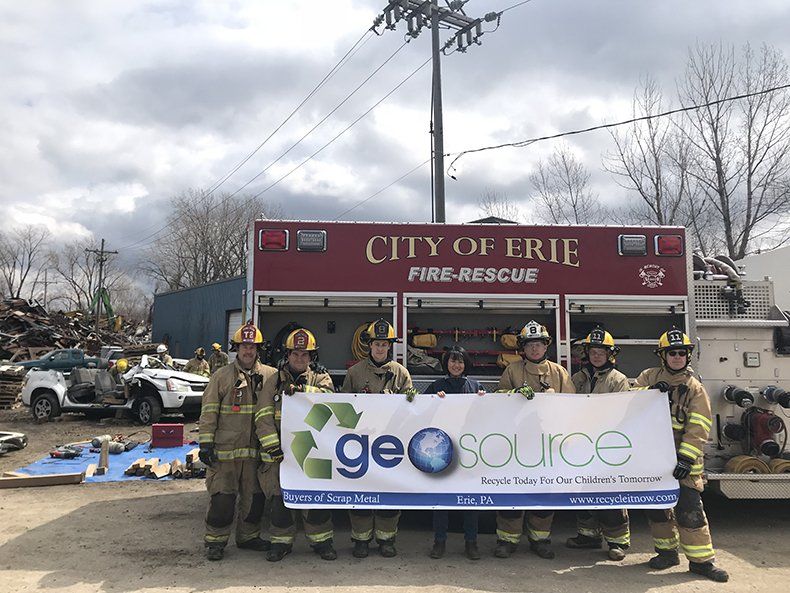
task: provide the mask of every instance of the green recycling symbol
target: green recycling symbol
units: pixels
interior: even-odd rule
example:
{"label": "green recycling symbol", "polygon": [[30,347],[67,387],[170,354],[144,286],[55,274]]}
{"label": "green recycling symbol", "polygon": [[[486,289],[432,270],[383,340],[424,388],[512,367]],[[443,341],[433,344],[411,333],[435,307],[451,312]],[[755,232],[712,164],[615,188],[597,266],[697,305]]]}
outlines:
{"label": "green recycling symbol", "polygon": [[[311,430],[293,432],[294,438],[291,445],[291,451],[307,477],[322,479],[330,479],[332,474],[332,459],[312,458],[307,458],[313,448],[318,448]],[[305,419],[305,423],[320,432],[334,414],[338,421],[337,426],[354,430],[362,414],[357,412],[350,403],[321,403],[313,405]]]}

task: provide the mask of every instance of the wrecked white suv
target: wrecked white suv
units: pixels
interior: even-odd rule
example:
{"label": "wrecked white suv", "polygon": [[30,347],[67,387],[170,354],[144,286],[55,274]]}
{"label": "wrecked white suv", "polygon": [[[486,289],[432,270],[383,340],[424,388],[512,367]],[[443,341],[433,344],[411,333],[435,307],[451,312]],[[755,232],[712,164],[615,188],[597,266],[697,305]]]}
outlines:
{"label": "wrecked white suv", "polygon": [[63,412],[75,412],[90,415],[101,415],[116,411],[127,411],[143,424],[150,424],[158,421],[163,413],[182,413],[189,421],[200,416],[202,394],[209,380],[205,377],[172,369],[162,364],[158,359],[144,355],[139,363],[121,376],[116,376],[104,369],[74,369],[68,378],[58,371],[50,370],[31,370],[26,376],[21,395],[23,404],[30,407],[35,420],[45,421],[58,416]]}

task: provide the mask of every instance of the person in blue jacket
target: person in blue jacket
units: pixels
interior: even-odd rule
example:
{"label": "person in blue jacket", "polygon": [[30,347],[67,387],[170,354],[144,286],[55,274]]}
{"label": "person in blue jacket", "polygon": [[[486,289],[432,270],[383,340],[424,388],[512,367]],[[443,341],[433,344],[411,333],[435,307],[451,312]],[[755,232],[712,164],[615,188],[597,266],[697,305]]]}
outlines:
{"label": "person in blue jacket", "polygon": [[[435,381],[426,388],[424,394],[435,394],[442,399],[447,394],[476,393],[481,396],[486,393],[481,384],[477,381],[466,376],[466,372],[471,368],[471,360],[463,347],[455,346],[445,352],[442,358],[442,367],[447,376]],[[465,544],[465,555],[472,560],[479,560],[481,556],[477,545],[478,523],[478,510],[463,510],[463,521]],[[449,510],[435,510],[433,513],[434,543],[430,553],[430,557],[436,559],[442,558],[445,552],[449,519]]]}

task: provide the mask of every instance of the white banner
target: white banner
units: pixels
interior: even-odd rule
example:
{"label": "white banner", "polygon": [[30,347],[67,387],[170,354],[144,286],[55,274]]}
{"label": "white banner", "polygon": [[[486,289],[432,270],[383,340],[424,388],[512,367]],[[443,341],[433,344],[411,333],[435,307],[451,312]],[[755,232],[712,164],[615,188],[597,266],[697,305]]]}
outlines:
{"label": "white banner", "polygon": [[518,394],[461,394],[445,396],[419,395],[410,403],[403,394],[299,394],[284,397],[281,438],[285,459],[281,467],[281,485],[286,506],[293,508],[408,508],[549,509],[668,508],[677,504],[678,482],[670,476],[677,461],[666,394],[653,390],[593,395],[540,393],[531,401]]}

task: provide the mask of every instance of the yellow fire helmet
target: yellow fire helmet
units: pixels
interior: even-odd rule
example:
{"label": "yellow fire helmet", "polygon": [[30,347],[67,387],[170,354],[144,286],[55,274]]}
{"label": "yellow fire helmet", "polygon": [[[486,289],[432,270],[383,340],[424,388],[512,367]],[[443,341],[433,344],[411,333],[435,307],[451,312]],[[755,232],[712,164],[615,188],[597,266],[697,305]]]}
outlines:
{"label": "yellow fire helmet", "polygon": [[300,327],[299,329],[292,331],[287,337],[284,344],[286,350],[299,350],[314,351],[318,349],[316,338],[314,336],[309,330]]}
{"label": "yellow fire helmet", "polygon": [[248,343],[255,344],[260,344],[264,341],[262,332],[253,324],[250,322],[240,327],[234,334],[232,341],[236,344]]}
{"label": "yellow fire helmet", "polygon": [[522,329],[518,337],[519,348],[523,348],[525,344],[531,341],[544,341],[548,347],[552,342],[552,339],[546,327],[531,319]]}
{"label": "yellow fire helmet", "polygon": [[220,344],[215,342],[215,343],[212,344],[212,348],[217,351],[221,350],[221,346]]}
{"label": "yellow fire helmet", "polygon": [[125,373],[128,369],[128,360],[124,358],[120,358],[116,363],[116,367],[119,373]]}
{"label": "yellow fire helmet", "polygon": [[688,336],[676,327],[673,327],[672,329],[666,332],[659,337],[658,348],[654,351],[659,355],[666,350],[680,348],[688,350],[689,354],[693,351],[694,345]]}
{"label": "yellow fire helmet", "polygon": [[375,340],[384,340],[392,342],[396,342],[397,340],[395,329],[391,324],[384,319],[380,318],[369,325],[366,331],[362,335],[362,337],[367,343]]}
{"label": "yellow fire helmet", "polygon": [[194,352],[196,356],[205,356],[205,349],[202,347],[198,347]]}
{"label": "yellow fire helmet", "polygon": [[602,328],[600,327],[595,327],[581,343],[586,351],[591,347],[599,347],[607,349],[612,357],[619,353],[620,348],[616,346],[613,336]]}

